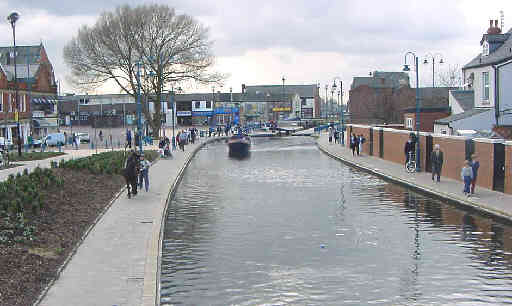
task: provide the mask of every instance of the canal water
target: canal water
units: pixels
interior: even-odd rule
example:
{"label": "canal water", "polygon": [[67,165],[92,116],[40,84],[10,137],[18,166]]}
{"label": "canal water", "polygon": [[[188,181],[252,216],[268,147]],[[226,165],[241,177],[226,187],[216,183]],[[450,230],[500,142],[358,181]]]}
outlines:
{"label": "canal water", "polygon": [[251,156],[242,160],[229,158],[225,143],[210,144],[199,152],[189,166],[173,200],[169,205],[165,228],[161,266],[161,305],[167,305],[419,305],[436,304],[479,305],[512,303],[512,227],[495,220],[458,208],[363,172],[351,168],[321,153],[311,138],[303,137],[254,138]]}

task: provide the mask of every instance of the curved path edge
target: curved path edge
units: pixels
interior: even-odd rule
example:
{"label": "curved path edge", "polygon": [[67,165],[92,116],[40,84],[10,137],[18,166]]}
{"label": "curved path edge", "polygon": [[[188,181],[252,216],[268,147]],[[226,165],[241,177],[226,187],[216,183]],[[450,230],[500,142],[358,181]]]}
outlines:
{"label": "curved path edge", "polygon": [[156,216],[154,221],[150,240],[148,242],[146,255],[142,303],[142,306],[156,306],[160,305],[160,286],[161,260],[165,222],[169,205],[173,198],[180,183],[186,169],[198,151],[202,149],[206,145],[210,143],[220,141],[225,139],[225,137],[220,137],[218,138],[211,138],[206,140],[196,147],[191,152],[186,159],[175,177],[169,190],[162,210],[159,216]]}

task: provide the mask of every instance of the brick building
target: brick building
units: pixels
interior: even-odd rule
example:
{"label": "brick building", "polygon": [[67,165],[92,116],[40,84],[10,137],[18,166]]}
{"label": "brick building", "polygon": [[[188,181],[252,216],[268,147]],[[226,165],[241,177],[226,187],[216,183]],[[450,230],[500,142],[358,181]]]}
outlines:
{"label": "brick building", "polygon": [[[14,47],[0,47],[0,135],[14,141],[20,135],[24,143],[29,135],[43,135],[58,128],[57,119],[57,84],[54,76],[53,67],[47,56],[44,46],[40,44],[35,46],[16,46],[16,68],[14,64]],[[17,100],[15,93],[15,67],[16,72],[18,91]],[[16,121],[16,113],[20,115]],[[16,127],[19,121],[19,129]]]}
{"label": "brick building", "polygon": [[409,77],[405,72],[386,72],[374,71],[370,77],[354,77],[349,94],[348,110],[353,123],[380,124],[401,123],[403,120],[403,109],[413,106],[410,100],[414,101],[414,92],[410,93]]}

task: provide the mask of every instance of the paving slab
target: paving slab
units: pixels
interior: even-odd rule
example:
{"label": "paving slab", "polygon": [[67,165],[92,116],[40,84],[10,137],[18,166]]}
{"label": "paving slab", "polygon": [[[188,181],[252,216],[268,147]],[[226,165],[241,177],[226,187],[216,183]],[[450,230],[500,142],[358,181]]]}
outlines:
{"label": "paving slab", "polygon": [[37,305],[52,306],[67,305],[82,306],[114,306],[143,305],[141,304],[154,305],[157,299],[159,242],[163,214],[169,194],[184,167],[205,142],[204,138],[194,144],[187,145],[185,152],[177,150],[173,152],[173,158],[158,160],[149,168],[150,192],[140,191],[138,195],[129,199],[125,191],[120,195],[90,231],[69,261],[57,279]]}
{"label": "paving slab", "polygon": [[476,186],[475,194],[470,197],[466,197],[463,193],[463,182],[449,178],[443,177],[441,172],[441,182],[439,183],[432,181],[431,172],[408,173],[405,169],[404,165],[392,162],[368,155],[366,151],[359,156],[353,156],[351,151],[347,145],[345,146],[328,142],[328,137],[326,133],[322,133],[317,139],[317,143],[320,149],[329,155],[353,166],[424,192],[454,202],[500,217],[512,220],[512,195]]}

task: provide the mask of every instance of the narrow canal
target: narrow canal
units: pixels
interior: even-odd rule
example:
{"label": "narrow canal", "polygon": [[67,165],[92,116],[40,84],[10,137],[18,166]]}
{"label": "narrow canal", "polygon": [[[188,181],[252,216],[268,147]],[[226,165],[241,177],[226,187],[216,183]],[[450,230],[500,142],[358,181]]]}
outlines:
{"label": "narrow canal", "polygon": [[229,159],[225,143],[211,144],[199,152],[188,168],[168,211],[161,264],[161,305],[342,305],[391,304],[396,305],[457,304],[475,305],[512,303],[512,227],[495,220],[452,206],[344,165],[320,152],[311,138],[290,137],[278,139],[254,138],[251,157],[243,160]]}

